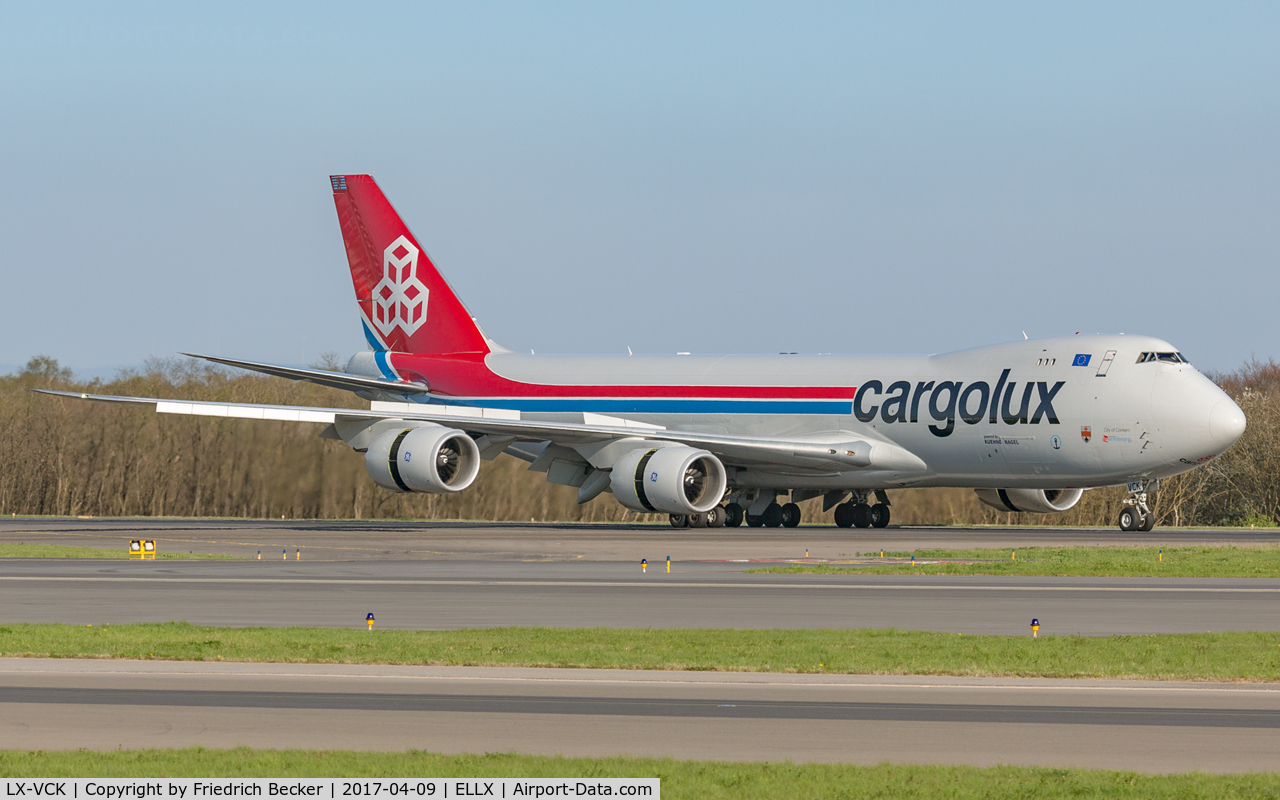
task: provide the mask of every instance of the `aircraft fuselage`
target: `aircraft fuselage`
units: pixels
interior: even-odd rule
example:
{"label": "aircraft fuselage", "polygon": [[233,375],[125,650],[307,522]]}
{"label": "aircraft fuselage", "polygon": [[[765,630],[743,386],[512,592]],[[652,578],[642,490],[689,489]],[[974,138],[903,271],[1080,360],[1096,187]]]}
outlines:
{"label": "aircraft fuselage", "polygon": [[1204,463],[1224,451],[1243,431],[1244,415],[1230,397],[1183,359],[1168,342],[1144,336],[1091,335],[1016,341],[927,356],[780,355],[556,356],[493,352],[472,359],[392,353],[385,356],[400,377],[427,383],[431,393],[412,397],[378,394],[374,399],[512,410],[528,421],[581,422],[602,414],[675,430],[741,435],[806,437],[843,432],[904,447],[928,466],[924,472],[845,471],[820,474],[759,466],[734,469],[730,483],[741,487],[855,489],[919,486],[1087,488],[1169,477]]}

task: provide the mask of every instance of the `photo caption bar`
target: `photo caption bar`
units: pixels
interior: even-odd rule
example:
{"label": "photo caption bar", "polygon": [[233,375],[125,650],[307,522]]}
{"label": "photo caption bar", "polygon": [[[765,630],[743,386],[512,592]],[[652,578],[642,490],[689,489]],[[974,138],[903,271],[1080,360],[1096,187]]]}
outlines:
{"label": "photo caption bar", "polygon": [[537,798],[630,797],[660,800],[660,778],[601,778],[583,779],[561,778],[527,779],[505,778],[419,778],[366,780],[325,778],[173,779],[82,779],[4,779],[4,798],[92,800],[146,800],[151,797],[178,800],[201,800],[254,797],[343,799],[348,798],[439,798],[443,800],[473,798]]}

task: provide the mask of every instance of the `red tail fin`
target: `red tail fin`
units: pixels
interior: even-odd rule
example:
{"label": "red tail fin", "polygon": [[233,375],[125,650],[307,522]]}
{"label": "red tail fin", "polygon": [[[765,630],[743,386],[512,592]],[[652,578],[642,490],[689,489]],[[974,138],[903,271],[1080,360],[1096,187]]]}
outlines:
{"label": "red tail fin", "polygon": [[428,354],[490,352],[482,332],[372,178],[367,175],[331,176],[335,203],[367,339],[375,349]]}

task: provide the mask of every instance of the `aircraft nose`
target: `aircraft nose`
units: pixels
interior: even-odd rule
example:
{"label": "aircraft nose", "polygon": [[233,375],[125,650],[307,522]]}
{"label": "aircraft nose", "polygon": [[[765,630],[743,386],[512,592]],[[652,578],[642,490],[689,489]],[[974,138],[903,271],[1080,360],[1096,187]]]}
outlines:
{"label": "aircraft nose", "polygon": [[1212,407],[1209,418],[1209,426],[1210,434],[1216,443],[1224,450],[1232,445],[1244,433],[1246,426],[1246,419],[1242,410],[1231,398],[1224,398]]}

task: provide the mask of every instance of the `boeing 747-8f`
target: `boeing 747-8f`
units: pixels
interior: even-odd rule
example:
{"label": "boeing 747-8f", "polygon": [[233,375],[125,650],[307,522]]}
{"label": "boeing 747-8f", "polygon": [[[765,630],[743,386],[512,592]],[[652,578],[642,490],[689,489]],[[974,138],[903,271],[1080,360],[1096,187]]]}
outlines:
{"label": "boeing 747-8f", "polygon": [[1118,520],[1122,530],[1150,530],[1155,520],[1146,500],[1161,480],[1195,468],[1221,454],[1243,434],[1246,418],[1236,403],[1165,340],[1133,335],[1070,336],[1016,341],[927,356],[778,355],[562,356],[513,353],[487,338],[370,176],[342,175],[330,178],[368,350],[354,354],[343,373],[198,355],[237,368],[344,388],[371,402],[367,410],[201,402],[80,394],[83,399],[153,405],[158,412],[325,424],[322,436],[343,441],[363,455],[371,478],[389,492],[462,492],[474,481],[483,462],[505,452],[528,461],[551,482],[577,488],[580,504],[607,492],[630,510],[667,513],[674,526],[796,526],[800,521],[798,502],[820,496],[840,527],[884,527],[890,520],[889,490],[923,487],[972,487],[984,503],[1005,511],[1048,513],[1068,511],[1091,488],[1126,484],[1129,495]]}

